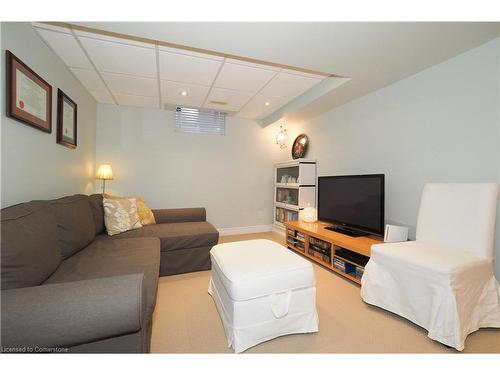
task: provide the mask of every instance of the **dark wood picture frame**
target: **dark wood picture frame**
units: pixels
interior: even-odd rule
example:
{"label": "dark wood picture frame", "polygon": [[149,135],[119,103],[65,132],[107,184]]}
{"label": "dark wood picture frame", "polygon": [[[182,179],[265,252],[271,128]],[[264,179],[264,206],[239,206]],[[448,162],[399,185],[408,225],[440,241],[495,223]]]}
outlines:
{"label": "dark wood picture frame", "polygon": [[[52,133],[52,87],[42,78],[31,69],[11,52],[6,49],[6,108],[7,116],[40,130],[48,133]],[[20,71],[23,75],[46,91],[45,116],[45,120],[34,115],[27,111],[23,110],[25,104],[22,99],[17,98],[17,76],[16,71]]]}
{"label": "dark wood picture frame", "polygon": [[[73,149],[77,147],[77,104],[68,96],[60,89],[58,87],[57,104],[57,143]],[[65,132],[64,115],[64,106],[65,102],[73,108],[73,120],[72,124],[73,128],[73,138],[68,137],[64,134]]]}

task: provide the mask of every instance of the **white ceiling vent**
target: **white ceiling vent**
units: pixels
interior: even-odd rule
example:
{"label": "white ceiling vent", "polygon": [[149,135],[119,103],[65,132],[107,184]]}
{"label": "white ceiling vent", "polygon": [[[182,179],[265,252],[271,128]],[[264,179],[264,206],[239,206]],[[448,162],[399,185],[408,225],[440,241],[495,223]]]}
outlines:
{"label": "white ceiling vent", "polygon": [[225,135],[225,122],[226,114],[224,113],[212,110],[183,107],[177,107],[175,111],[175,130],[181,132],[205,134]]}

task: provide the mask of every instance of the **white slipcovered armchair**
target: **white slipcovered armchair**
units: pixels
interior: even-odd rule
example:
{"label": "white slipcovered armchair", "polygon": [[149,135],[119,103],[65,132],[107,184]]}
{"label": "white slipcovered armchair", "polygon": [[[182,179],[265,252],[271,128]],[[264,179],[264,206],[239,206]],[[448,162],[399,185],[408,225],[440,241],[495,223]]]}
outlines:
{"label": "white slipcovered armchair", "polygon": [[467,335],[483,327],[500,327],[500,287],[493,274],[495,222],[498,198],[498,185],[493,183],[479,183],[447,184],[432,183],[425,186],[422,194],[417,222],[416,241],[373,245],[371,258],[366,267],[362,281],[361,295],[364,301],[397,314],[426,329],[430,338],[462,351]]}

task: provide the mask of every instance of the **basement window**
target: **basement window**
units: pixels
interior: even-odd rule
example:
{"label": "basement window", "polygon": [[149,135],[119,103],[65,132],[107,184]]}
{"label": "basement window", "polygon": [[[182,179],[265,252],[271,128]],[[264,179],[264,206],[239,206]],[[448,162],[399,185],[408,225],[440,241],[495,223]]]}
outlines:
{"label": "basement window", "polygon": [[225,120],[226,114],[224,113],[211,110],[182,107],[177,107],[175,113],[175,130],[179,132],[206,134],[225,135]]}

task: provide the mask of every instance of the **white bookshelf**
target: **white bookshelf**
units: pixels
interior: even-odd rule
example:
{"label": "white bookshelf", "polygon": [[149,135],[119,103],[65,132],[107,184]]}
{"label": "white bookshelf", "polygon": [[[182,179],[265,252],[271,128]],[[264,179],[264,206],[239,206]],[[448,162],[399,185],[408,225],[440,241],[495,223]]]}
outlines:
{"label": "white bookshelf", "polygon": [[275,163],[274,190],[274,224],[276,229],[284,230],[284,222],[299,220],[299,212],[304,208],[308,206],[315,207],[316,203],[316,194],[317,172],[316,160],[308,159],[298,159],[294,160]]}

